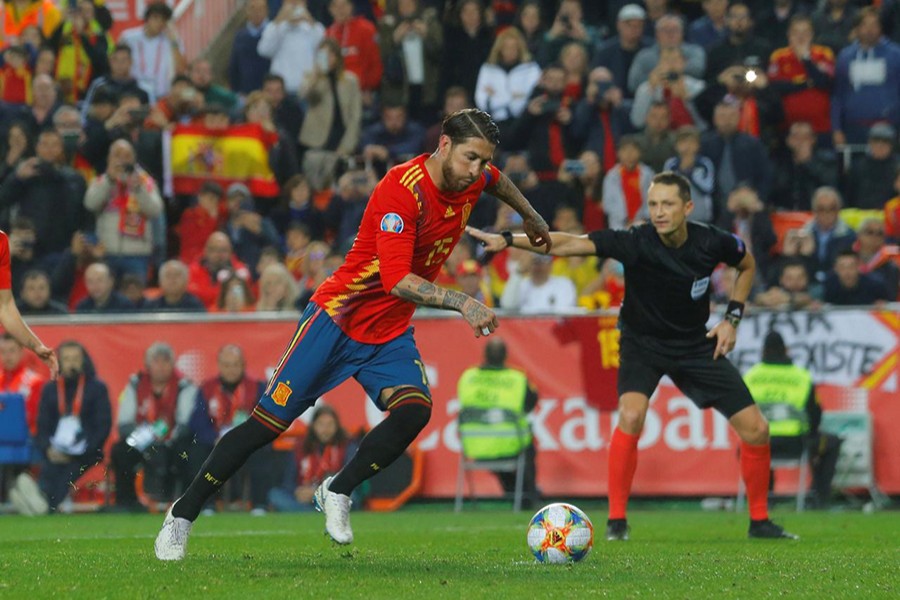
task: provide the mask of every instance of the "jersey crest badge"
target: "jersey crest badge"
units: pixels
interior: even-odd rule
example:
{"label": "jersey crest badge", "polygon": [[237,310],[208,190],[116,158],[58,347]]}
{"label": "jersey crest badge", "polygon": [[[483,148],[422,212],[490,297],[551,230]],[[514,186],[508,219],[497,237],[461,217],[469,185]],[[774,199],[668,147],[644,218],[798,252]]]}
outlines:
{"label": "jersey crest badge", "polygon": [[276,388],[271,395],[271,397],[275,404],[283,407],[286,406],[288,400],[292,393],[291,387],[283,382],[278,382]]}
{"label": "jersey crest badge", "polygon": [[710,277],[707,276],[701,279],[695,280],[692,285],[691,292],[691,296],[693,300],[700,300],[704,295],[709,287]]}
{"label": "jersey crest badge", "polygon": [[396,213],[391,212],[384,215],[380,223],[380,229],[385,232],[400,233],[403,231],[404,227],[403,219]]}

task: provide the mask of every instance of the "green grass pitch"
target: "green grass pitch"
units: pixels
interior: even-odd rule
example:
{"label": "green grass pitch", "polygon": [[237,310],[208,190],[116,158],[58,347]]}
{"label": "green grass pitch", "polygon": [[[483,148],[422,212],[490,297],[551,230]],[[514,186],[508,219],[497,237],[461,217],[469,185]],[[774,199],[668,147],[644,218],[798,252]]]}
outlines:
{"label": "green grass pitch", "polygon": [[152,543],[162,519],[162,515],[83,515],[36,518],[0,516],[0,598],[36,600],[46,598],[327,598],[476,598],[505,599],[605,597],[614,598],[900,598],[900,515],[895,512],[794,513],[780,508],[773,517],[803,538],[798,542],[747,540],[745,515],[683,510],[641,510],[631,513],[632,541],[612,544],[602,540],[605,517],[604,505],[579,502],[596,524],[595,548],[583,563],[569,566],[536,565],[525,547],[525,530],[530,514],[482,508],[457,514],[442,506],[420,506],[389,514],[353,513],[356,541],[351,547],[336,547],[323,536],[323,519],[319,514],[251,516],[242,514],[221,514],[197,520],[186,560],[181,563],[158,563],[153,556]]}

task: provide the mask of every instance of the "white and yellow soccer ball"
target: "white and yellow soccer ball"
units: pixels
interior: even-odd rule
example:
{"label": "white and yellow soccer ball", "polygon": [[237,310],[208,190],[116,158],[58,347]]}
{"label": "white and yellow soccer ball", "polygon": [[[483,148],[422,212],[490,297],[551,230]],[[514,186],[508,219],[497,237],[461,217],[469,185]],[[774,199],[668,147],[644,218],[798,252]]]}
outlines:
{"label": "white and yellow soccer ball", "polygon": [[532,518],[527,529],[527,543],[531,552],[540,563],[561,564],[579,562],[589,554],[593,544],[593,525],[587,515],[574,505],[566,503],[554,503],[541,508]]}

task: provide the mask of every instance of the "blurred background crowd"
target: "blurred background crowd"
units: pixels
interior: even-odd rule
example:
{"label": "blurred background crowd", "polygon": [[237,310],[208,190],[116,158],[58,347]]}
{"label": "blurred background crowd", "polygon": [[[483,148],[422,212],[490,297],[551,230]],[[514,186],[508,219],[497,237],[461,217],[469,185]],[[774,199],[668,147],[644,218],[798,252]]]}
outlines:
{"label": "blurred background crowd", "polygon": [[[435,148],[443,115],[472,105],[492,113],[503,135],[494,159],[555,229],[572,232],[627,227],[644,217],[642,204],[651,175],[667,168],[684,174],[692,181],[696,220],[716,224],[743,236],[760,266],[752,300],[763,306],[869,305],[897,299],[900,204],[896,129],[900,116],[900,9],[896,1],[818,0],[587,2],[576,0],[246,0],[225,32],[226,50],[187,57],[166,3],[147,3],[142,24],[113,37],[111,15],[103,0],[10,0],[4,3],[0,84],[0,225],[10,235],[14,289],[23,314],[102,313],[140,311],[298,311],[323,279],[339,265],[357,230],[367,199],[388,167]],[[524,313],[615,306],[622,301],[622,266],[607,260],[542,258],[510,251],[490,258],[465,239],[451,255],[439,280],[494,306]],[[209,178],[193,170],[186,186],[178,171],[178,144],[190,134],[237,140],[250,130],[261,145],[265,162],[257,170],[272,185],[258,185],[254,175],[221,175],[215,150],[190,154],[190,161],[206,161]],[[471,214],[471,226],[515,230],[517,215],[486,195]],[[728,274],[716,280],[717,296],[727,296]]]}

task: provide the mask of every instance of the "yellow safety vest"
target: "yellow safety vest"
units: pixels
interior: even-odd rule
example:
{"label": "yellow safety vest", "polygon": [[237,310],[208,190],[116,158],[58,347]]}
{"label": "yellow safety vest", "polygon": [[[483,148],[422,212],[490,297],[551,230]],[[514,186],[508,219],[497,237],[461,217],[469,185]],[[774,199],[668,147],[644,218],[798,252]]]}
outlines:
{"label": "yellow safety vest", "polygon": [[[514,369],[487,369],[476,367],[465,370],[457,385],[461,413],[468,410],[483,411],[482,418],[471,421],[461,419],[459,426],[464,455],[470,458],[485,460],[514,456],[531,443],[532,438],[524,407],[528,384],[524,373]],[[491,409],[506,409],[518,415],[517,423],[492,418]]]}
{"label": "yellow safety vest", "polygon": [[760,363],[750,369],[744,378],[753,398],[769,422],[770,435],[781,437],[795,437],[805,434],[809,429],[808,419],[805,407],[812,387],[812,377],[806,369],[789,364]]}

